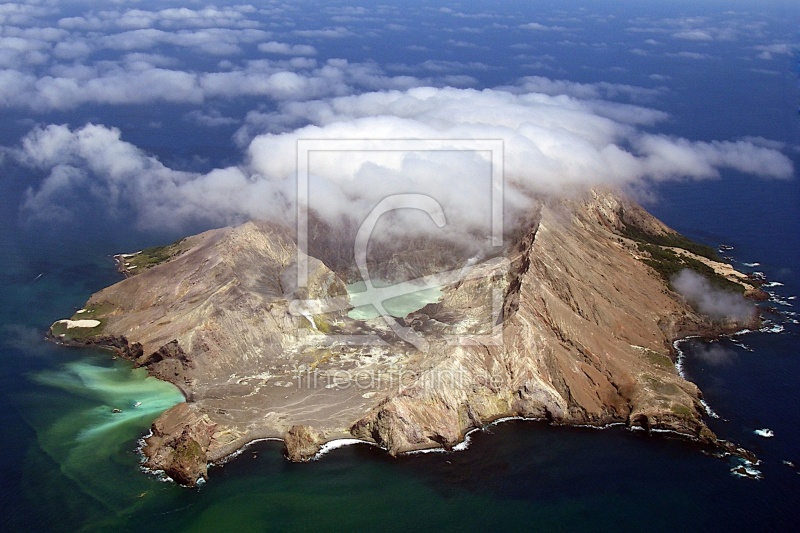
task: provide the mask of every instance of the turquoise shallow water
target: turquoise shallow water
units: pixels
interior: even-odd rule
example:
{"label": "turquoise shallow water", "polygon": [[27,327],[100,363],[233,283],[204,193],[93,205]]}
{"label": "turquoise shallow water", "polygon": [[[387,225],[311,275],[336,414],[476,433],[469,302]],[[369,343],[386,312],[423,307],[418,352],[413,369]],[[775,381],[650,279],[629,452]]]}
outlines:
{"label": "turquoise shallow water", "polygon": [[116,512],[123,512],[139,497],[151,490],[153,480],[143,476],[130,476],[137,468],[136,442],[160,413],[183,400],[181,393],[172,385],[147,376],[145,369],[133,369],[128,361],[112,361],[107,353],[83,354],[79,358],[59,365],[55,368],[33,372],[28,377],[33,384],[15,396],[20,412],[36,433],[36,446],[58,465],[60,473],[75,485],[79,492]]}
{"label": "turquoise shallow water", "polygon": [[[92,496],[116,508],[122,508],[126,504],[115,494],[117,487],[112,475],[117,466],[127,469],[131,468],[130,443],[139,437],[160,413],[183,400],[181,393],[172,385],[147,376],[145,369],[132,369],[127,362],[107,362],[108,356],[97,355],[66,363],[62,368],[35,373],[31,378],[36,382],[56,390],[27,395],[27,412],[31,413],[29,420],[36,430],[39,446],[61,466],[61,471]],[[64,410],[57,398],[64,395],[73,408]],[[113,409],[122,410],[116,414]]]}

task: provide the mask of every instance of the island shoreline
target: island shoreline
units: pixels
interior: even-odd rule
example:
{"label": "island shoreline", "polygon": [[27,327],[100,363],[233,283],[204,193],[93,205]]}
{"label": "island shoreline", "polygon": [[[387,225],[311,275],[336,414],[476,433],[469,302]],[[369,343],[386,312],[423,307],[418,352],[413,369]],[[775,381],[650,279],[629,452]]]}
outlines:
{"label": "island shoreline", "polygon": [[[313,351],[311,371],[349,349],[342,345],[335,353],[313,339],[329,333],[332,319],[339,328],[371,328],[375,326],[334,318],[292,318],[285,288],[264,300],[260,293],[243,292],[249,272],[240,270],[233,257],[213,255],[254,246],[270,261],[283,257],[273,268],[277,275],[290,264],[294,244],[283,229],[262,222],[204,232],[142,255],[142,262],[164,256],[163,263],[131,272],[124,268],[132,254],[116,254],[115,261],[125,280],[92,296],[84,316],[103,319],[103,327],[74,334],[51,328],[47,339],[65,346],[105,349],[147,369],[148,375],[175,385],[185,399],[158,418],[140,449],[151,466],[181,461],[182,482],[191,486],[209,465],[224,464],[258,441],[282,440],[286,457],[293,461],[310,461],[339,446],[366,442],[394,455],[466,450],[472,433],[509,420],[547,422],[553,426],[607,428],[621,425],[634,432],[665,433],[746,458],[753,454],[715,436],[702,419],[713,415],[700,390],[683,374],[680,343],[692,338],[717,339],[762,322],[756,310],[749,320],[715,321],[700,315],[671,286],[663,271],[670,263],[651,265],[659,242],[684,242],[640,207],[612,194],[594,192],[586,201],[558,200],[541,206],[548,214],[538,214],[504,251],[509,269],[499,274],[487,263],[477,278],[449,286],[441,303],[431,304],[405,318],[420,328],[445,326],[464,309],[472,309],[473,292],[483,283],[504,289],[501,329],[507,337],[498,347],[459,352],[473,368],[451,367],[451,351],[432,329],[437,348],[432,352],[414,351],[399,341],[405,364],[431,359],[424,372],[467,371],[456,390],[427,390],[418,366],[407,367],[415,379],[396,391],[375,389],[381,396],[341,393],[333,404],[330,393],[295,387],[291,396],[265,385],[292,386],[304,359],[294,358],[295,370],[273,373],[268,354],[287,348]],[[278,325],[267,349],[261,345],[257,366],[242,371],[242,359],[224,359],[227,347],[254,349],[236,344],[236,337],[252,333],[238,328],[247,316],[216,302],[220,280],[231,279],[236,295],[255,294],[249,312]],[[333,405],[347,416],[333,421],[289,408],[297,398],[311,402],[312,412]],[[314,258],[322,296],[342,281],[324,263]],[[504,358],[519,359],[515,366],[495,367],[505,374],[495,389],[482,364],[511,364]],[[597,303],[605,305],[601,318],[587,322]],[[605,282],[615,266],[629,276]],[[574,266],[581,275],[564,276],[561,265]],[[596,264],[598,250],[611,255],[608,262]],[[663,261],[681,262],[684,254],[665,255]],[[565,208],[579,223],[563,224]],[[514,372],[524,371],[528,381],[515,383]],[[235,319],[209,324],[227,312]],[[562,360],[541,358],[557,349]],[[209,314],[195,315],[191,306],[200,305]],[[177,294],[176,299],[161,300],[163,294]],[[600,303],[602,288],[612,289]],[[196,283],[202,292],[187,294]],[[247,399],[261,393],[259,404]],[[637,289],[620,290],[627,282]],[[536,345],[542,337],[552,344]],[[584,273],[596,279],[587,283]]]}

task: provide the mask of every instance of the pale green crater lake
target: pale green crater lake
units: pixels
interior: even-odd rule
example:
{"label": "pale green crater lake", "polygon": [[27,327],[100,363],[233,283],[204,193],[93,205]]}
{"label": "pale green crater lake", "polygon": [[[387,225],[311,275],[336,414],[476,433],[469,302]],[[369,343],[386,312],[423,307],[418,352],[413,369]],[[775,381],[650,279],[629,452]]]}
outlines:
{"label": "pale green crater lake", "polygon": [[[419,290],[391,298],[381,302],[388,313],[393,317],[404,318],[410,313],[419,310],[428,304],[438,302],[442,295],[441,287],[434,287],[430,288],[423,288]],[[346,285],[351,302],[354,307],[348,314],[349,317],[358,320],[369,320],[379,317],[380,313],[372,303],[373,294],[366,291],[366,284],[363,280]],[[373,281],[376,287],[387,286],[387,282]]]}

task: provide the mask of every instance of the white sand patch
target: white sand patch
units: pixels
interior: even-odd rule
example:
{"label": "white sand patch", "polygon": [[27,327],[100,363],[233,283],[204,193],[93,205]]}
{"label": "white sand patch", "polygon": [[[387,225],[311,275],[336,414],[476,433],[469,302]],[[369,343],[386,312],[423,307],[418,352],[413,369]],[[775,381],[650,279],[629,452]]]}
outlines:
{"label": "white sand patch", "polygon": [[68,329],[77,328],[93,328],[98,326],[102,323],[98,320],[90,319],[84,319],[80,320],[63,320],[59,321],[60,324],[64,324]]}
{"label": "white sand patch", "polygon": [[686,256],[697,260],[712,268],[717,274],[725,277],[731,281],[745,285],[748,288],[754,288],[746,274],[738,271],[732,266],[726,263],[717,262],[695,254],[683,249],[675,247],[665,247],[679,255]]}

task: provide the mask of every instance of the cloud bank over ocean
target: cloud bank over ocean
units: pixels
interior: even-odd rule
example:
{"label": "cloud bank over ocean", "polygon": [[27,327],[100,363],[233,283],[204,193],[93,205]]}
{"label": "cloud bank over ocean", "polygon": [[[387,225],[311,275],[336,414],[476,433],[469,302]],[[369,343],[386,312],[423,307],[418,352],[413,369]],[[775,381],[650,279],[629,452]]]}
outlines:
{"label": "cloud bank over ocean", "polygon": [[[663,114],[648,108],[531,92],[424,87],[401,91],[370,92],[352,96],[290,103],[261,119],[288,126],[285,132],[256,135],[247,146],[240,164],[200,174],[172,169],[123,139],[120,130],[92,124],[77,128],[57,124],[33,129],[7,156],[44,176],[40,184],[30,188],[23,210],[31,217],[68,217],[66,198],[92,197],[110,211],[131,211],[140,227],[187,223],[203,220],[213,224],[226,224],[253,218],[287,221],[294,220],[298,139],[374,139],[376,152],[360,158],[349,154],[318,156],[314,186],[326,191],[326,199],[316,205],[318,215],[331,224],[349,217],[366,215],[352,205],[374,206],[384,196],[406,190],[430,191],[462,228],[474,228],[473,219],[484,221],[490,216],[480,208],[488,177],[486,154],[382,153],[380,139],[503,139],[506,210],[523,212],[536,194],[565,194],[591,186],[624,187],[647,181],[715,178],[726,168],[767,178],[789,178],[794,170],[791,161],[777,150],[747,141],[698,142],[648,132],[644,126],[663,120]],[[477,206],[473,211],[459,208],[466,205]]]}
{"label": "cloud bank over ocean", "polygon": [[[253,218],[292,222],[296,205],[297,141],[304,139],[501,139],[504,145],[506,219],[522,218],[536,194],[566,194],[597,184],[638,190],[666,180],[715,179],[728,169],[765,178],[789,179],[795,171],[781,144],[759,137],[694,141],[688,136],[660,133],[674,119],[657,104],[671,90],[662,84],[671,77],[652,72],[642,84],[569,81],[558,76],[557,50],[578,49],[586,27],[615,22],[590,16],[521,20],[489,3],[468,9],[428,8],[429,40],[413,36],[415,16],[395,6],[327,6],[318,14],[299,4],[185,6],[154,0],[129,8],[119,4],[91,11],[82,3],[47,4],[5,3],[0,10],[0,109],[26,116],[24,133],[1,150],[6,163],[20,166],[31,181],[20,210],[25,221],[73,222],[89,212],[130,220],[140,229],[232,224]],[[385,195],[412,190],[433,195],[443,206],[452,224],[471,234],[485,234],[488,219],[487,154],[474,152],[388,154],[377,145],[368,156],[314,154],[311,187],[318,192],[312,210],[328,224],[354,225]],[[752,60],[764,65],[792,49],[791,43],[770,38],[743,14],[732,12],[712,18],[663,19],[642,17],[620,22],[626,33],[643,47],[630,54],[674,59],[710,57],[711,42],[733,43],[753,34],[760,43],[743,45]],[[192,171],[159,157],[132,141],[125,125],[102,120],[105,109],[163,110],[182,116],[183,123],[208,129],[228,128],[239,153],[215,168]],[[500,32],[512,75],[491,59],[492,47],[484,45],[485,36]],[[401,57],[377,61],[375,51],[390,35],[393,42],[408,42]],[[433,53],[436,44],[446,47],[443,56]]]}

